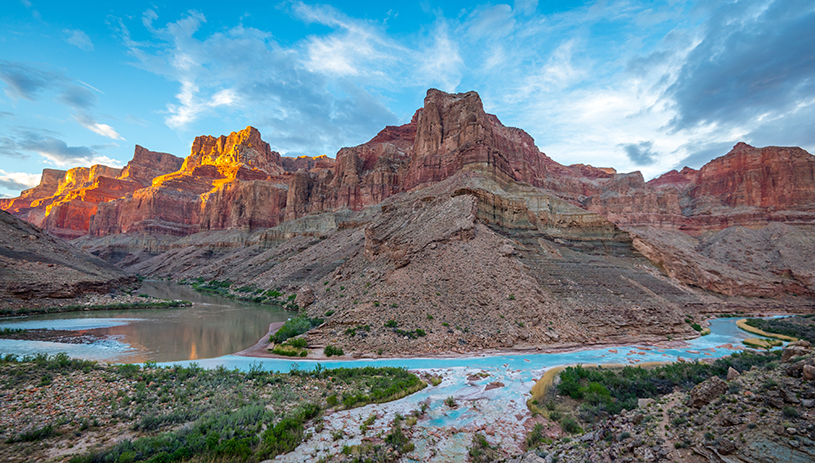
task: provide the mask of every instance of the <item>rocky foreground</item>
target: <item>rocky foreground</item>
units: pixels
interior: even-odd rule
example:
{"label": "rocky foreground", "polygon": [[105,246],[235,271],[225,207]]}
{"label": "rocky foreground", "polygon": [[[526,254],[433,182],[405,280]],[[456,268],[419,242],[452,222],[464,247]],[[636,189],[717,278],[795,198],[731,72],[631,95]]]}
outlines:
{"label": "rocky foreground", "polygon": [[675,392],[652,399],[640,399],[638,408],[623,412],[600,423],[589,432],[553,441],[545,437],[537,437],[531,441],[537,448],[509,461],[515,463],[569,462],[588,461],[596,462],[669,461],[698,462],[809,462],[815,459],[815,357],[808,341],[791,344],[775,361],[741,372],[731,368],[725,380],[715,375],[686,392]]}

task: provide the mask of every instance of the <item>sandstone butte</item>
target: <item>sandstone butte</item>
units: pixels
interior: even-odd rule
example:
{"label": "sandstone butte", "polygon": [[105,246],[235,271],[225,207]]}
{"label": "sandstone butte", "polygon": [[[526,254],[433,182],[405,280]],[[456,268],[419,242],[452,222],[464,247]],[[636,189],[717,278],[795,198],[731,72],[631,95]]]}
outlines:
{"label": "sandstone butte", "polygon": [[[428,336],[422,347],[431,350],[505,347],[538,340],[550,345],[639,337],[692,336],[683,314],[779,308],[812,310],[815,290],[815,157],[800,148],[775,147],[757,148],[742,143],[698,170],[671,171],[646,183],[639,172],[621,174],[610,168],[560,164],[541,153],[525,131],[504,126],[496,116],[485,113],[478,93],[449,94],[431,89],[409,124],[387,127],[365,144],[339,150],[334,160],[325,156],[288,158],[272,150],[252,126],[222,137],[198,136],[185,160],[137,147],[132,161],[121,171],[101,166],[44,172],[40,185],[0,204],[3,209],[66,238],[81,237],[73,243],[134,274],[226,280],[297,293],[299,304],[314,316],[337,313],[310,336],[315,343],[335,342],[338,329],[395,318],[403,326],[435,324],[444,333],[439,316],[448,317],[448,325],[473,326],[471,332]],[[393,350],[386,337],[344,340],[347,346]],[[485,327],[503,327],[495,334]]]}

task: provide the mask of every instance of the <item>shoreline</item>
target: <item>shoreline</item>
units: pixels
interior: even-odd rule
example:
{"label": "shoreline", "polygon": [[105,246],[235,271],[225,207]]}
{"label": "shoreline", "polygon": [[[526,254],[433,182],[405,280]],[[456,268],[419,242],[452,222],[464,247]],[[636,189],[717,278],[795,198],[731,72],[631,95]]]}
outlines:
{"label": "shoreline", "polygon": [[562,354],[597,349],[607,349],[628,348],[638,344],[644,347],[655,348],[680,349],[690,347],[686,341],[703,337],[699,336],[682,340],[655,340],[651,338],[634,339],[627,343],[618,342],[546,347],[539,346],[514,349],[506,349],[488,350],[463,353],[457,352],[423,353],[419,355],[389,356],[370,354],[354,353],[346,355],[328,357],[319,352],[310,349],[308,357],[291,357],[274,354],[267,350],[269,340],[285,322],[276,322],[269,325],[269,330],[255,345],[229,355],[252,358],[290,360],[294,362],[349,361],[391,360],[410,359],[420,360],[425,359],[459,359],[510,356],[549,354]]}

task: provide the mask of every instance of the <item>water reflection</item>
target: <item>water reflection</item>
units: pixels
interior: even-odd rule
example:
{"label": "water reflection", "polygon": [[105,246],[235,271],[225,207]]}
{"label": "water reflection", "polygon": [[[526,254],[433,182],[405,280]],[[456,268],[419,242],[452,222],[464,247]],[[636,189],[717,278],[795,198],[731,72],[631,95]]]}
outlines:
{"label": "water reflection", "polygon": [[[269,323],[287,320],[291,313],[271,306],[231,300],[212,295],[200,294],[188,287],[165,281],[145,281],[138,293],[166,299],[182,299],[196,302],[192,307],[175,309],[102,311],[41,315],[8,320],[0,323],[0,327],[18,328],[47,328],[70,329],[111,338],[131,348],[113,352],[106,361],[127,362],[195,360],[218,357],[242,350],[256,343],[267,331]],[[0,350],[4,353],[30,353],[30,341],[6,342],[0,342]],[[49,350],[56,349],[66,344],[48,343]],[[61,351],[85,350],[78,346]]]}

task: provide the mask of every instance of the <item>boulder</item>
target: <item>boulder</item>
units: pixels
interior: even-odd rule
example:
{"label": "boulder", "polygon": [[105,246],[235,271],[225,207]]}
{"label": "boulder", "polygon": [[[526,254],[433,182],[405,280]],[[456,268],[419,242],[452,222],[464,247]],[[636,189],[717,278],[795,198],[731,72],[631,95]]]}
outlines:
{"label": "boulder", "polygon": [[802,370],[802,377],[804,380],[811,381],[815,380],[815,366],[809,365],[803,365]]}
{"label": "boulder", "polygon": [[302,309],[308,306],[316,300],[313,288],[310,286],[304,286],[297,291],[295,300],[298,306]]}
{"label": "boulder", "polygon": [[735,379],[739,377],[740,373],[732,367],[729,367],[727,375],[727,380],[730,381]]}
{"label": "boulder", "polygon": [[720,395],[725,393],[727,390],[727,383],[715,375],[713,377],[695,386],[690,392],[690,405],[695,408],[700,408],[708,404]]}
{"label": "boulder", "polygon": [[807,354],[812,351],[807,348],[794,346],[792,347],[788,347],[783,350],[781,359],[782,363],[787,363],[791,362],[793,358],[799,357]]}

